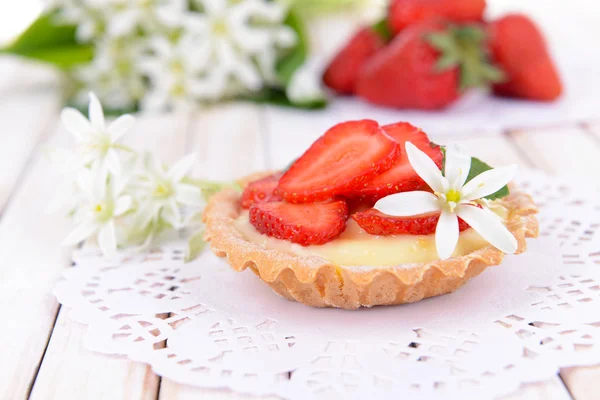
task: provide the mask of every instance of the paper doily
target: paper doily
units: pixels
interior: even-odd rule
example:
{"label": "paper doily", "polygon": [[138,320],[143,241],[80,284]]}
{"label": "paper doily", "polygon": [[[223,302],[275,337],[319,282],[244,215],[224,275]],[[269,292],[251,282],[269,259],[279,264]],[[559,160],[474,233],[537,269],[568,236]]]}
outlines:
{"label": "paper doily", "polygon": [[572,181],[565,181],[535,172],[524,173],[519,184],[533,194],[540,207],[541,238],[530,241],[529,251],[519,256],[508,256],[501,266],[490,268],[454,293],[408,305],[357,310],[315,309],[280,298],[249,271],[236,273],[208,251],[193,263],[185,264],[177,243],[146,254],[119,260],[105,260],[92,250],[79,251],[73,256],[77,267],[67,270],[54,291],[60,302],[71,309],[71,317],[88,325],[85,346],[98,352],[123,355],[151,365],[155,372],[178,382],[206,388],[226,388],[255,395],[274,394],[288,399],[383,398],[402,396],[438,399],[461,397],[491,398],[512,392],[523,382],[550,379],[560,367],[600,362],[600,202],[594,202],[600,190]]}

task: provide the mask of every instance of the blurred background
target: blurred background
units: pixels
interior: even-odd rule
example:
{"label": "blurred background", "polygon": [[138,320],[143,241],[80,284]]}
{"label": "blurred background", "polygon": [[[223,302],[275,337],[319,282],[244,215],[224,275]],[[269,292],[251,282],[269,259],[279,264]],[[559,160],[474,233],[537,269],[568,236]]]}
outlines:
{"label": "blurred background", "polygon": [[[252,2],[204,1],[126,1],[56,0],[52,1],[24,0],[19,2],[3,1],[0,5],[0,39],[6,59],[14,55],[46,65],[49,69],[62,71],[65,102],[82,107],[90,90],[96,91],[105,107],[117,113],[134,110],[161,112],[182,108],[195,109],[221,102],[241,99],[255,102],[292,106],[300,116],[307,109],[320,109],[314,114],[334,112],[342,118],[370,117],[385,122],[403,119],[437,132],[474,131],[493,131],[510,128],[549,126],[557,123],[582,121],[594,118],[599,107],[596,91],[600,84],[600,58],[594,38],[599,34],[600,6],[592,0],[575,0],[567,2],[488,0],[483,19],[487,27],[510,13],[520,13],[529,17],[542,34],[562,85],[562,94],[552,101],[540,102],[514,96],[504,97],[490,96],[480,90],[461,91],[457,99],[439,109],[422,111],[420,105],[396,106],[382,103],[369,94],[343,93],[320,78],[360,28],[388,22],[391,17],[390,3],[384,0],[264,1],[262,7],[236,5]],[[64,39],[64,27],[73,27],[67,52],[63,46],[66,42],[53,42],[48,37]],[[33,22],[50,14],[50,25],[42,29]],[[34,23],[34,35],[25,35],[25,44],[18,36]],[[393,1],[408,9],[416,1]],[[347,59],[361,58],[352,53]],[[389,36],[385,41],[390,45],[393,41]]]}

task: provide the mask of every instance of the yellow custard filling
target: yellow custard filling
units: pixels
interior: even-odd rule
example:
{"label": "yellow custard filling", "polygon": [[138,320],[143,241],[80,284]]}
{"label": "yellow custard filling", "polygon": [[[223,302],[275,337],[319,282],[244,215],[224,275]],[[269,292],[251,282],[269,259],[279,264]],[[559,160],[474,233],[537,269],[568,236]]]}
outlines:
{"label": "yellow custard filling", "polygon": [[[330,242],[320,245],[302,246],[291,242],[270,237],[259,233],[249,222],[248,212],[244,211],[235,222],[235,227],[246,239],[267,249],[280,251],[302,256],[319,256],[334,264],[344,266],[368,266],[379,267],[428,262],[438,260],[434,235],[402,235],[380,236],[368,234],[352,219],[348,220],[346,229],[341,236]],[[489,244],[476,232],[470,228],[461,233],[453,256],[461,256],[477,250]],[[500,206],[490,208],[500,216],[506,218],[507,210]]]}

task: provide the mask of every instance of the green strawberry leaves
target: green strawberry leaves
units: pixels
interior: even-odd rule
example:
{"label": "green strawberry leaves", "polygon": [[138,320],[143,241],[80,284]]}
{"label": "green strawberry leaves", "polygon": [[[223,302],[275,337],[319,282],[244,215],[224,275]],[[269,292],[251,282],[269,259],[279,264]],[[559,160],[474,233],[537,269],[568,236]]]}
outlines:
{"label": "green strawberry leaves", "polygon": [[505,78],[504,72],[490,61],[486,48],[487,34],[481,27],[470,25],[458,26],[450,25],[446,31],[433,33],[426,35],[425,40],[435,49],[440,52],[440,57],[435,67],[435,72],[443,72],[453,68],[459,68],[460,74],[460,89],[464,90],[475,87],[486,87],[494,83],[502,82]]}

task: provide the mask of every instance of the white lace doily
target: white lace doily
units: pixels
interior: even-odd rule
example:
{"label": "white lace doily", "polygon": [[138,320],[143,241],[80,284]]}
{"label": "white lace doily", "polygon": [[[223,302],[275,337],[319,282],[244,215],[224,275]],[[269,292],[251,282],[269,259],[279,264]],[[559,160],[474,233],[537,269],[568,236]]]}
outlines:
{"label": "white lace doily", "polygon": [[289,399],[373,398],[411,397],[448,399],[457,395],[490,398],[514,391],[523,382],[545,380],[555,375],[559,367],[600,362],[600,202],[594,202],[600,190],[572,181],[564,181],[531,171],[522,177],[520,184],[533,194],[540,207],[541,234],[523,255],[507,257],[501,266],[492,267],[454,293],[408,305],[357,310],[315,309],[278,297],[250,271],[234,273],[224,261],[207,252],[194,262],[185,264],[177,244],[127,259],[109,261],[88,250],[76,252],[74,259],[77,267],[67,270],[54,291],[60,302],[71,309],[71,317],[88,325],[85,346],[102,353],[125,354],[131,359],[150,364],[156,373],[182,383],[203,387],[219,387],[256,395],[274,394]]}

